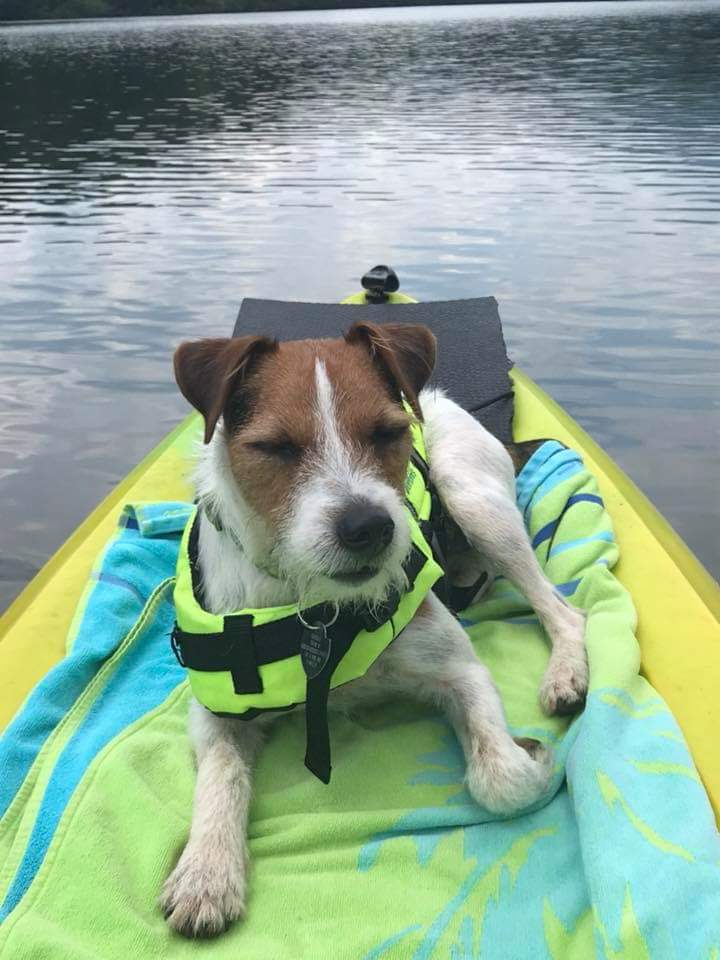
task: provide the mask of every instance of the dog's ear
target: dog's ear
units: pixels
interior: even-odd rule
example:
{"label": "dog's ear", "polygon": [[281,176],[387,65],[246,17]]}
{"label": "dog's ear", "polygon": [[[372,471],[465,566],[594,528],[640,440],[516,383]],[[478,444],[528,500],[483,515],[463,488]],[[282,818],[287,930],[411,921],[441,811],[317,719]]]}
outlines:
{"label": "dog's ear", "polygon": [[418,401],[418,395],[431,376],[436,360],[436,339],[428,328],[420,324],[400,323],[378,325],[367,322],[359,322],[354,324],[346,334],[345,339],[348,343],[363,342],[367,344],[373,359],[380,366],[394,391],[402,393],[418,418],[423,420]]}
{"label": "dog's ear", "polygon": [[181,343],[174,355],[174,368],[176,381],[183,395],[205,418],[204,443],[210,442],[218,420],[225,409],[230,398],[240,386],[258,357],[277,348],[277,341],[267,337],[254,336],[236,338],[213,338]]}

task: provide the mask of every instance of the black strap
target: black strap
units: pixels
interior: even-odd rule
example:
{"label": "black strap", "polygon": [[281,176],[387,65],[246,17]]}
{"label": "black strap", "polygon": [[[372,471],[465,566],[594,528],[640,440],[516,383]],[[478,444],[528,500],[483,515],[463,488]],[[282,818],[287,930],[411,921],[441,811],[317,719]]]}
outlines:
{"label": "black strap", "polygon": [[427,463],[414,447],[413,449],[410,460],[422,477],[426,487],[430,487],[429,471],[429,467]]}
{"label": "black strap", "polygon": [[331,673],[327,668],[319,676],[307,681],[305,710],[306,726],[306,751],[304,761],[305,767],[326,785],[331,781],[331,756],[328,717],[328,700],[331,678]]}
{"label": "black strap", "polygon": [[488,578],[488,574],[485,570],[472,585],[465,587],[454,585],[448,585],[448,606],[454,613],[459,614],[470,606],[479,592],[486,583]]}
{"label": "black strap", "polygon": [[258,669],[257,657],[254,647],[253,626],[251,617],[237,615],[224,617],[224,638],[229,641],[230,651],[230,672],[232,677],[235,694],[254,694],[263,692],[263,684]]}
{"label": "black strap", "polygon": [[[396,590],[381,604],[373,608],[363,608],[357,611],[355,615],[362,628],[369,632],[373,632],[392,619],[396,612],[403,595]],[[409,589],[412,590],[418,575],[425,565],[426,560],[425,556],[417,546],[413,545],[410,555],[403,566],[408,582]]]}
{"label": "black strap", "polygon": [[431,510],[429,519],[420,522],[421,532],[431,547],[435,561],[446,573],[434,583],[433,592],[455,615],[466,609],[487,581],[488,573],[484,571],[473,584],[467,587],[462,587],[451,584],[447,576],[448,534],[448,519],[441,500],[434,486],[430,481],[428,472],[425,481],[431,496]]}
{"label": "black strap", "polygon": [[[177,656],[182,665],[197,671],[231,671],[236,644],[243,644],[243,650],[237,654],[238,662],[243,658],[248,658],[244,662],[249,662],[251,655],[253,671],[257,667],[298,655],[300,638],[303,628],[295,614],[279,620],[258,626],[253,624],[251,615],[225,616],[225,629],[221,632],[203,634],[183,631],[176,623],[173,633],[173,641]],[[334,607],[323,604],[304,611],[303,616],[311,622],[329,622],[334,614]],[[357,633],[363,627],[362,622],[358,616]],[[241,692],[262,692],[254,689]]]}
{"label": "black strap", "polygon": [[254,644],[252,620],[251,616],[229,616],[224,618],[225,627],[222,633],[199,634],[185,632],[175,623],[171,638],[172,648],[180,664],[187,668],[199,671],[213,672],[228,671],[232,676],[234,692],[239,695],[245,694],[262,693],[263,687],[258,667],[262,661],[257,655]]}
{"label": "black strap", "polygon": [[328,717],[328,698],[332,676],[338,664],[351,645],[356,634],[354,617],[341,618],[327,630],[332,642],[329,660],[319,675],[307,679],[305,712],[306,722],[306,752],[304,762],[307,769],[320,779],[323,783],[328,784],[331,776],[331,756]]}
{"label": "black strap", "polygon": [[445,526],[445,515],[443,506],[435,488],[429,481],[429,471],[425,483],[430,491],[431,504],[430,517],[420,523],[422,534],[430,546],[435,560],[444,571],[444,575],[437,580],[432,588],[434,592],[444,605],[454,612],[456,611],[451,602],[451,586],[447,577],[447,532]]}
{"label": "black strap", "polygon": [[202,577],[198,559],[199,555],[198,540],[199,542],[199,511],[196,512],[188,538],[188,553],[189,563],[193,593],[201,607],[204,601],[204,597],[202,587]]}

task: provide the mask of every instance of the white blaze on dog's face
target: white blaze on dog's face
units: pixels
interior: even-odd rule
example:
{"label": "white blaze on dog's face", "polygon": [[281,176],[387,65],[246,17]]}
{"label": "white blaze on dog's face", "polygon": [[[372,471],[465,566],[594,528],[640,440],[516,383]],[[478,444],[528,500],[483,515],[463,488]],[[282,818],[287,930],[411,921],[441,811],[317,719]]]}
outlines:
{"label": "white blaze on dog's face", "polygon": [[404,506],[404,486],[411,449],[410,418],[400,399],[403,394],[418,416],[417,395],[428,379],[434,363],[435,341],[427,328],[408,324],[382,326],[356,324],[343,339],[279,342],[257,337],[182,344],[175,356],[176,375],[183,394],[205,415],[207,443],[222,415],[227,459],[242,502],[265,524],[270,561],[283,579],[292,582],[304,604],[324,600],[381,602],[393,586],[404,586],[402,566],[412,544]]}

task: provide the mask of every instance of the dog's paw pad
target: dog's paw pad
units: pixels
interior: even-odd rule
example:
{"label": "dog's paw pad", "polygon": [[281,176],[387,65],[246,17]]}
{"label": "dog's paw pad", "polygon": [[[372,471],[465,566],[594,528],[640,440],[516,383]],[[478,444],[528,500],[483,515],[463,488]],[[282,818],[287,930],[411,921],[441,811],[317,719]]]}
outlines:
{"label": "dog's paw pad", "polygon": [[571,664],[559,664],[551,661],[540,688],[539,697],[542,708],[549,715],[567,716],[580,712],[585,704],[588,685],[588,675],[587,664],[584,660]]}
{"label": "dog's paw pad", "polygon": [[554,715],[559,716],[570,716],[580,712],[584,709],[586,698],[584,695],[579,695],[570,699],[566,699],[562,697],[558,697],[555,701]]}

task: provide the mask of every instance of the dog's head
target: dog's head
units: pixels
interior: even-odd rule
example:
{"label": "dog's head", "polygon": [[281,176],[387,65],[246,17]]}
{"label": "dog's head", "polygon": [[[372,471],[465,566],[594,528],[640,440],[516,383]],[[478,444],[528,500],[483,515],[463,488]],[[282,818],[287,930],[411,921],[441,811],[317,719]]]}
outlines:
{"label": "dog's head", "polygon": [[407,465],[411,453],[410,416],[402,401],[404,397],[416,418],[422,419],[417,396],[434,369],[435,339],[428,329],[420,325],[356,323],[342,339],[278,342],[262,336],[203,340],[181,344],[175,355],[175,374],[181,392],[205,419],[205,443],[222,444],[235,494],[262,524],[268,557],[284,579],[294,584],[302,601],[381,601],[393,586],[403,586],[402,564],[410,548],[410,536],[403,504]]}

